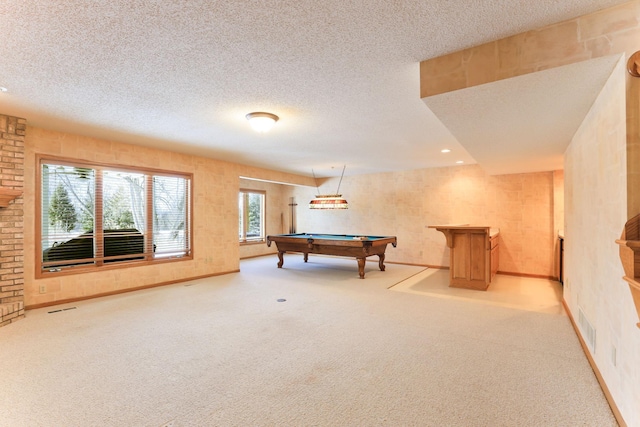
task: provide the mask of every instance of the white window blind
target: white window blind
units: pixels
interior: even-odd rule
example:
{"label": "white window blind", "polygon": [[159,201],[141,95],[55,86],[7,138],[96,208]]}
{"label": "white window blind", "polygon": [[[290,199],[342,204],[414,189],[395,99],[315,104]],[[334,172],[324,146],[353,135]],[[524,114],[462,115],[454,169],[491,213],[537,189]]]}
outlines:
{"label": "white window blind", "polygon": [[69,266],[69,260],[73,260],[73,265],[93,263],[95,254],[94,233],[95,201],[95,188],[96,180],[95,171],[87,168],[50,164],[43,164],[42,169],[42,235],[43,259],[45,264],[55,267]]}
{"label": "white window blind", "polygon": [[189,212],[187,208],[189,204],[189,181],[181,177],[153,176],[153,242],[156,256],[160,257],[173,256],[182,256],[188,253],[190,245],[189,238]]}

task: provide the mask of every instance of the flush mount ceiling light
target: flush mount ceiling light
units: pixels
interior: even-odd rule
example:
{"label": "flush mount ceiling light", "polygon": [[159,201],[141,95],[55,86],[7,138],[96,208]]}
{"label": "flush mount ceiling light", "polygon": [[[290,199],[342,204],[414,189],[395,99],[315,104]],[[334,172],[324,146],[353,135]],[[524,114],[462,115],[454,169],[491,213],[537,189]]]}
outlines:
{"label": "flush mount ceiling light", "polygon": [[[348,204],[347,199],[343,198],[341,194],[338,194],[340,186],[346,167],[346,165],[344,165],[341,177],[339,182],[338,187],[336,194],[332,194],[318,195],[313,199],[309,203],[309,209],[348,209]],[[315,175],[312,168],[312,173],[317,184],[317,182]],[[316,183],[317,189],[319,193],[319,190]]]}
{"label": "flush mount ceiling light", "polygon": [[246,115],[247,119],[254,130],[260,133],[264,133],[270,130],[273,126],[280,118],[274,114],[269,113],[265,112],[253,112]]}
{"label": "flush mount ceiling light", "polygon": [[0,86],[0,92],[6,92],[9,90],[5,87]]}
{"label": "flush mount ceiling light", "polygon": [[449,149],[443,149],[442,148],[441,153],[448,153],[452,151]]}

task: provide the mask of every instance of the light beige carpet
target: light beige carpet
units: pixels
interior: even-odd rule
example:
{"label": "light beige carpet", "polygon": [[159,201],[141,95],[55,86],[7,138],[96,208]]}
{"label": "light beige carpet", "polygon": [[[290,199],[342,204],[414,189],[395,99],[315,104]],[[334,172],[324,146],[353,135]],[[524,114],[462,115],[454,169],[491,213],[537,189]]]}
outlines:
{"label": "light beige carpet", "polygon": [[614,420],[566,316],[461,300],[390,291],[386,289],[420,272],[421,268],[389,264],[386,272],[378,271],[375,262],[367,263],[366,279],[358,279],[356,261],[329,257],[311,257],[306,265],[299,256],[286,255],[284,269],[276,269],[276,256],[243,261],[239,273],[28,312],[24,320],[0,329],[0,425],[19,426],[456,426],[614,426]]}
{"label": "light beige carpet", "polygon": [[561,302],[562,294],[562,287],[558,281],[536,278],[527,278],[500,274],[496,275],[486,291],[481,291],[449,287],[449,269],[426,269],[420,273],[394,285],[390,289],[403,292],[434,297],[459,299],[481,304],[485,304],[553,314],[564,314],[564,308]]}

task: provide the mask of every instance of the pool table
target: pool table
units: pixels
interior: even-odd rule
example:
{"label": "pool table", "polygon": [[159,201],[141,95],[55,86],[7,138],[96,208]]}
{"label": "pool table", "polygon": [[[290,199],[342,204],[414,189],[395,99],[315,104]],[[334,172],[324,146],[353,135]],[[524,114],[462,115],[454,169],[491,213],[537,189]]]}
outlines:
{"label": "pool table", "polygon": [[381,271],[385,270],[384,260],[387,244],[397,245],[397,240],[395,236],[370,236],[298,233],[293,234],[271,235],[267,236],[267,245],[271,246],[271,242],[275,242],[278,252],[278,268],[282,268],[284,252],[300,252],[304,254],[304,261],[307,262],[309,253],[339,256],[355,257],[358,263],[359,278],[364,279],[364,269],[367,256],[378,255],[379,259],[379,267]]}

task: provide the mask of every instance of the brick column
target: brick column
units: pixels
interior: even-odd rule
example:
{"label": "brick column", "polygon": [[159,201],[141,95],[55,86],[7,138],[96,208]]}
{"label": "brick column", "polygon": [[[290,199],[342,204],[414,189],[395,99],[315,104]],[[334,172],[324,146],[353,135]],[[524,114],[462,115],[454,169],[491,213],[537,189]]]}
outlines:
{"label": "brick column", "polygon": [[[0,327],[6,325],[24,317],[24,250],[23,246],[24,224],[24,218],[23,199],[21,195],[10,202],[7,208],[0,207]],[[0,114],[0,189],[17,190],[22,194],[24,181],[24,140],[26,129],[26,120]]]}

